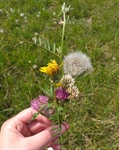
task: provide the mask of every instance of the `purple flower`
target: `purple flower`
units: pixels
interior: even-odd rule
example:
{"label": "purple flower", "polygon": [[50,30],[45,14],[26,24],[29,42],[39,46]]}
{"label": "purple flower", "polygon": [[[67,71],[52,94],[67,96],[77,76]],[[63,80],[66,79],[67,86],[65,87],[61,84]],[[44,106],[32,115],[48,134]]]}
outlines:
{"label": "purple flower", "polygon": [[68,91],[67,93],[66,90],[62,87],[58,87],[60,88],[56,89],[55,94],[57,99],[62,100],[63,100],[63,101],[67,99],[69,95]]}
{"label": "purple flower", "polygon": [[[46,96],[41,95],[37,98],[34,98],[31,102],[31,106],[33,109],[38,111],[42,105],[47,104],[48,103],[48,99],[50,99]],[[45,106],[44,105],[44,107],[45,107]]]}

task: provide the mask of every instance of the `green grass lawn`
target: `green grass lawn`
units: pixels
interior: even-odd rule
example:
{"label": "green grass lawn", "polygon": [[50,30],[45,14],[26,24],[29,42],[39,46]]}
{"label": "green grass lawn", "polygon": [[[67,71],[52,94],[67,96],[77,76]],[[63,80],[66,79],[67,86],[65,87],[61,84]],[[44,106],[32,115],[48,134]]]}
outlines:
{"label": "green grass lawn", "polygon": [[[65,37],[63,51],[64,55],[71,51],[80,50],[85,53],[90,57],[94,70],[91,74],[80,78],[77,77],[77,84],[80,91],[80,95],[78,100],[72,102],[72,105],[68,105],[67,114],[64,118],[70,125],[70,131],[65,134],[62,146],[63,150],[119,150],[119,0],[71,0],[70,3],[66,1],[66,5],[71,4],[73,10],[70,11],[69,16],[70,21],[66,26]],[[30,101],[41,93],[40,86],[47,83],[43,74],[39,72],[39,68],[47,63],[52,58],[57,59],[55,55],[34,43],[34,39],[39,37],[48,41],[52,46],[55,41],[57,48],[61,42],[61,34],[62,26],[58,24],[59,20],[58,15],[61,9],[61,7],[64,1],[60,0],[31,0],[27,1],[23,0],[0,0],[0,126],[6,120],[16,114],[20,111],[30,106]]]}

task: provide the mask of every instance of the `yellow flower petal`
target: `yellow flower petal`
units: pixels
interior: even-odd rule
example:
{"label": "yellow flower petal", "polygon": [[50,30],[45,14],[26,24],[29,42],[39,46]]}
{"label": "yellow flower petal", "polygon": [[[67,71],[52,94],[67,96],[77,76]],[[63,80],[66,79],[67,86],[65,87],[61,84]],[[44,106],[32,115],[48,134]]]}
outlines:
{"label": "yellow flower petal", "polygon": [[51,76],[58,71],[60,67],[55,60],[51,60],[51,62],[47,64],[47,67],[42,67],[41,66],[40,71],[50,75]]}

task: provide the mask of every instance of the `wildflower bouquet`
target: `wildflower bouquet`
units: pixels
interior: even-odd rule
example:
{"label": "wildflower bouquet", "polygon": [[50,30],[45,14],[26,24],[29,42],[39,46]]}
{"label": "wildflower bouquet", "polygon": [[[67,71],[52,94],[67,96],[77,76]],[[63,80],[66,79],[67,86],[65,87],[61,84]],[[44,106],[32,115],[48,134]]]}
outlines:
{"label": "wildflower bouquet", "polygon": [[[43,73],[47,75],[50,82],[50,86],[46,89],[40,87],[41,89],[44,93],[44,95],[40,95],[36,98],[34,98],[31,102],[31,107],[37,111],[37,113],[33,116],[36,117],[40,112],[44,115],[49,117],[54,123],[58,123],[60,126],[66,113],[65,104],[69,104],[67,103],[68,101],[70,105],[73,98],[74,99],[78,99],[79,95],[79,90],[75,83],[75,76],[79,76],[92,71],[93,69],[90,60],[85,54],[80,51],[75,51],[70,53],[63,57],[62,55],[63,47],[64,37],[66,22],[67,18],[66,17],[67,12],[72,9],[71,8],[70,6],[66,7],[64,2],[60,15],[61,17],[62,15],[62,21],[58,22],[62,25],[62,33],[61,44],[57,50],[53,50],[49,49],[48,50],[58,56],[59,60],[57,60],[53,59],[48,62],[46,66],[41,67],[39,70]],[[45,46],[44,48],[47,49]]]}

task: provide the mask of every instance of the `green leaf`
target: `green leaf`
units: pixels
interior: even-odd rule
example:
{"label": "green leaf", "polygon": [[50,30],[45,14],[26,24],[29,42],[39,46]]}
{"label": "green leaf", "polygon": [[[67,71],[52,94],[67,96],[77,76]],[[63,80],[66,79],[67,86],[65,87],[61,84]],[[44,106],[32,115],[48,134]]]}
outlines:
{"label": "green leaf", "polygon": [[39,86],[39,87],[43,93],[49,97],[51,97],[51,94],[47,91],[49,90],[42,88],[44,87]]}
{"label": "green leaf", "polygon": [[63,111],[63,107],[60,106],[56,109],[58,109],[58,112],[62,112]]}
{"label": "green leaf", "polygon": [[54,42],[53,47],[53,51],[55,54],[56,48],[56,44]]}
{"label": "green leaf", "polygon": [[33,115],[31,120],[35,120],[39,114],[39,112],[35,113],[33,114],[35,115]]}

